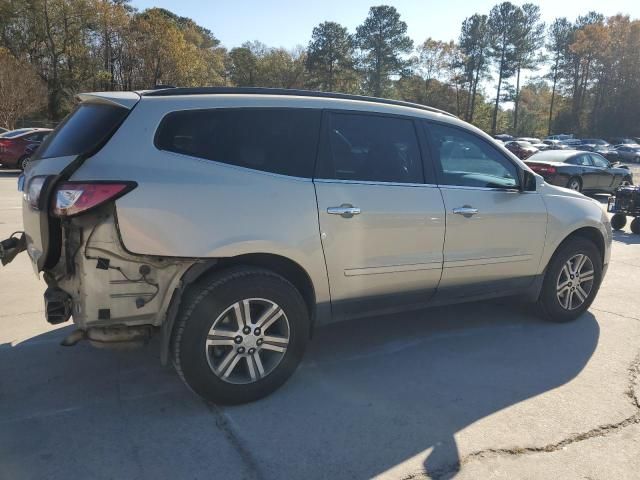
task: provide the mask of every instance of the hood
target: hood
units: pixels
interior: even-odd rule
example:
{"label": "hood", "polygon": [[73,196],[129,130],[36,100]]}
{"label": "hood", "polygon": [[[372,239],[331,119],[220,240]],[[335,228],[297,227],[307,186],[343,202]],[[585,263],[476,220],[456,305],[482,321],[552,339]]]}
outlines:
{"label": "hood", "polygon": [[599,201],[589,197],[581,193],[567,188],[554,185],[545,182],[539,187],[539,192],[544,195],[549,195],[560,196],[579,199],[598,205],[599,208],[604,209],[604,206]]}

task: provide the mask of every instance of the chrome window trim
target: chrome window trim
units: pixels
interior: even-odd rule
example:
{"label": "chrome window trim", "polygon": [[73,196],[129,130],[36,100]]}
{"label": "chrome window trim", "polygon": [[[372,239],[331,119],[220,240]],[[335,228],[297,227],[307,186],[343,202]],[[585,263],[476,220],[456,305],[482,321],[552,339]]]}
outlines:
{"label": "chrome window trim", "polygon": [[353,184],[371,185],[390,186],[420,187],[436,188],[439,186],[435,184],[419,183],[386,182],[376,181],[353,180],[337,179],[314,178],[312,182],[319,183],[330,183]]}
{"label": "chrome window trim", "polygon": [[512,193],[537,193],[535,192],[524,192],[517,188],[511,188],[481,187],[468,186],[448,185],[439,185],[439,188],[444,189],[450,189],[471,190],[490,191],[494,191]]}

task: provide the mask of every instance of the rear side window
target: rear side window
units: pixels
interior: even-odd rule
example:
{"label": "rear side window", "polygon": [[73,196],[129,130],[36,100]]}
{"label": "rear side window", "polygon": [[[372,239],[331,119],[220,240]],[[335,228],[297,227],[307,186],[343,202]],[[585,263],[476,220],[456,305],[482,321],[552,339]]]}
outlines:
{"label": "rear side window", "polygon": [[419,146],[413,121],[399,117],[346,113],[330,113],[327,131],[328,138],[323,146],[318,178],[328,179],[398,183],[423,183],[423,176]]}
{"label": "rear side window", "polygon": [[125,108],[112,105],[87,103],[82,103],[76,107],[46,139],[36,153],[35,159],[74,155],[78,155],[89,152],[99,146],[111,136],[127,115],[129,110]]}
{"label": "rear side window", "polygon": [[313,109],[285,109],[250,108],[246,109],[219,109],[179,111],[168,114],[162,121],[156,133],[155,144],[159,149],[267,172],[291,176],[311,178],[313,172],[320,126],[321,111]]}

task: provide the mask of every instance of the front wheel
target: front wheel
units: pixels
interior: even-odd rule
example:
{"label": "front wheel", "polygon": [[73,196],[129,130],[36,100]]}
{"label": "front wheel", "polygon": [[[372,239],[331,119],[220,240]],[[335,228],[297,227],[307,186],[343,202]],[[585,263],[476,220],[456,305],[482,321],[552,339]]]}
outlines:
{"label": "front wheel", "polygon": [[575,319],[591,305],[599,288],[602,277],[602,261],[600,252],[591,241],[581,238],[573,238],[562,244],[552,258],[548,266],[538,304],[544,317],[555,322],[566,322]]}
{"label": "front wheel", "polygon": [[297,289],[284,278],[270,271],[256,268],[242,267],[224,271],[214,276],[191,292],[191,300],[181,312],[173,334],[173,363],[178,373],[191,389],[206,399],[219,404],[236,404],[250,402],[261,398],[276,390],[292,375],[302,358],[309,336],[310,323],[307,306]]}
{"label": "front wheel", "polygon": [[633,219],[630,225],[630,230],[631,228],[632,233],[636,234],[640,234],[640,217],[637,217]]}

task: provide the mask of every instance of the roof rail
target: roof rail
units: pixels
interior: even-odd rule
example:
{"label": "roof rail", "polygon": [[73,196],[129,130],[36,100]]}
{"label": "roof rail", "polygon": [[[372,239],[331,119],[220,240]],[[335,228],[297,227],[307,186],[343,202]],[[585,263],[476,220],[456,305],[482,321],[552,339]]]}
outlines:
{"label": "roof rail", "polygon": [[246,94],[269,95],[282,95],[353,100],[375,103],[408,107],[442,114],[453,117],[456,116],[448,112],[435,108],[419,104],[399,100],[385,99],[375,97],[329,92],[325,92],[297,89],[266,88],[262,87],[185,87],[174,88],[176,87],[142,92],[141,95],[146,97],[167,96],[199,95],[218,94]]}

